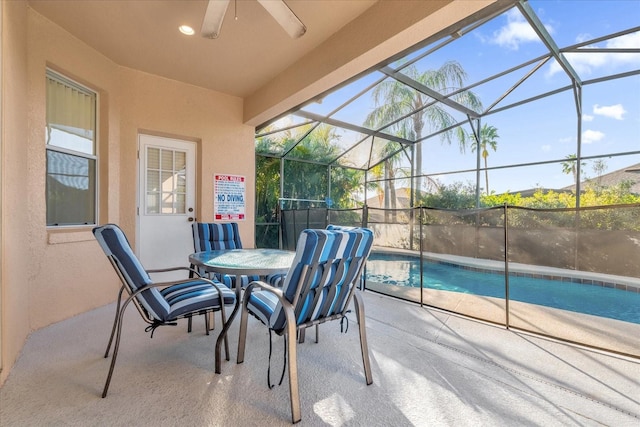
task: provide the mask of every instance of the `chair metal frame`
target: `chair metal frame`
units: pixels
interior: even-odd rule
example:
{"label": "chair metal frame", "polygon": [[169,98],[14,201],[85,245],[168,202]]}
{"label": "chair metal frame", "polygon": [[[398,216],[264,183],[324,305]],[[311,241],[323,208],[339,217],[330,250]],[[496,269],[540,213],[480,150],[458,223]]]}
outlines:
{"label": "chair metal frame", "polygon": [[[298,342],[296,334],[303,334],[305,329],[311,326],[316,326],[316,334],[318,325],[326,322],[343,319],[346,315],[352,299],[354,300],[355,312],[358,324],[363,365],[367,385],[373,384],[373,380],[366,333],[364,303],[357,286],[365,264],[367,254],[363,257],[353,257],[347,268],[345,258],[336,260],[332,259],[322,263],[304,266],[296,287],[294,301],[289,301],[285,296],[282,288],[276,288],[262,281],[254,281],[244,291],[238,347],[237,364],[243,363],[244,357],[249,309],[248,305],[250,296],[254,289],[264,290],[273,293],[277,298],[283,309],[286,320],[286,327],[281,331],[274,331],[280,335],[286,335],[289,383],[291,404],[292,424],[301,421],[301,415],[297,366],[297,355],[296,350]],[[313,313],[320,298],[321,291],[316,292],[308,312],[307,321],[296,323],[303,306],[298,302],[306,300],[310,292],[319,289],[311,287],[315,283],[326,283],[331,270],[330,264],[334,264],[335,272],[330,283],[323,286],[327,290],[328,294],[320,308],[321,312],[326,312],[330,310],[335,294],[340,291],[342,298],[347,291],[345,304],[340,312],[326,316],[322,315],[316,320],[308,320]],[[319,272],[323,272],[318,280]]]}
{"label": "chair metal frame", "polygon": [[[133,291],[122,272],[123,267],[113,255],[106,255],[122,284],[119,290],[116,305],[115,317],[104,358],[108,358],[111,345],[114,344],[112,357],[109,370],[102,394],[102,398],[106,398],[114,370],[119,348],[124,314],[128,305],[132,302],[144,321],[150,325],[144,330],[151,331],[151,336],[156,327],[168,325],[175,326],[177,320],[185,318],[190,320],[193,315],[204,314],[208,334],[208,313],[220,311],[221,319],[223,326],[227,326],[227,319],[225,309],[224,297],[221,286],[226,288],[223,284],[214,282],[201,276],[195,270],[185,267],[176,267],[161,269],[145,270],[146,273],[158,273],[187,270],[197,275],[197,280],[208,283],[216,289],[220,303],[218,308],[201,309],[189,312],[165,321],[160,321],[152,316],[142,305],[136,296],[143,292],[155,288],[164,288],[185,283],[193,282],[194,278],[165,282],[155,282]],[[220,341],[224,340],[226,361],[230,360],[227,336],[221,333],[218,337],[216,343],[215,364],[219,366],[220,350]],[[125,290],[129,296],[123,302],[122,298]],[[236,300],[232,305],[236,306]]]}

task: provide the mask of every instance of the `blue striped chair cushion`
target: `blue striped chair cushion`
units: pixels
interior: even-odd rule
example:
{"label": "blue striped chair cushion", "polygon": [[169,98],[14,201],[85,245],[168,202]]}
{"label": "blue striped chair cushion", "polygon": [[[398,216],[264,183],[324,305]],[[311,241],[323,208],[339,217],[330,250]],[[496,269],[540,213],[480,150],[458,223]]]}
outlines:
{"label": "blue striped chair cushion", "polygon": [[194,223],[192,226],[194,242],[194,247],[196,252],[213,250],[230,249],[238,249],[242,248],[238,227],[237,223]]}
{"label": "blue striped chair cushion", "polygon": [[[283,287],[286,274],[275,274],[267,275],[263,280],[273,287],[281,288]],[[325,228],[328,230],[353,230],[359,227],[347,227],[330,224]]]}
{"label": "blue striped chair cushion", "polygon": [[[229,249],[241,249],[242,247],[240,236],[237,223],[193,223],[192,227],[195,252]],[[230,275],[214,274],[213,277],[228,287],[233,288],[239,283],[244,289],[251,281],[260,280],[259,276],[248,276],[244,275],[240,276]],[[199,273],[202,275],[206,275],[205,271],[200,268]]]}
{"label": "blue striped chair cushion", "polygon": [[[328,230],[344,230],[342,231],[356,230],[360,229],[360,227],[350,226],[343,226],[331,224],[330,224],[325,228]],[[365,274],[363,273],[360,278],[359,282],[360,282],[361,285],[364,281],[365,279]]]}
{"label": "blue striped chair cushion", "polygon": [[[298,325],[309,320],[315,320],[321,315],[320,308],[324,306],[327,295],[327,289],[325,285],[332,282],[338,273],[344,275],[339,280],[338,290],[332,295],[334,299],[328,303],[330,308],[327,315],[338,313],[344,309],[348,292],[341,292],[341,287],[346,285],[349,289],[353,284],[354,277],[345,277],[352,260],[361,264],[367,258],[371,249],[373,238],[371,230],[363,228],[350,230],[304,230],[300,235],[297,245],[296,253],[292,266],[284,278],[283,292],[287,300],[292,302],[303,270],[305,266],[322,266],[313,279],[310,286],[312,290],[304,301],[299,301],[295,310],[298,315],[296,321]],[[285,317],[282,307],[271,293],[257,290],[253,292],[249,298],[248,305],[249,310],[275,331],[281,331],[285,326]],[[338,260],[345,259],[344,269],[339,272],[336,267],[338,263],[324,264],[329,260]],[[331,268],[325,283],[319,283],[324,268]],[[318,304],[312,309],[310,305],[317,291],[321,292]],[[352,271],[357,271],[360,265],[356,265]]]}
{"label": "blue striped chair cushion", "polygon": [[239,275],[219,274],[215,274],[215,278],[219,281],[224,284],[228,287],[233,288],[239,283],[242,288],[246,288],[250,282],[260,280],[260,276],[252,275]]}
{"label": "blue striped chair cushion", "polygon": [[335,230],[348,231],[360,229],[360,227],[347,226],[343,226],[331,224],[330,224],[325,228],[328,230]]}
{"label": "blue striped chair cushion", "polygon": [[[126,237],[120,228],[111,224],[94,229],[94,234],[98,242],[107,256],[113,256],[114,261],[118,264],[119,269],[132,292],[152,283],[150,276],[144,269],[135,255]],[[161,297],[159,289],[153,288],[139,294],[138,300],[151,317],[161,320],[166,317],[169,310],[169,304]]]}
{"label": "blue striped chair cushion", "polygon": [[[151,288],[138,294],[137,300],[147,312],[151,318],[164,322],[174,320],[181,315],[190,311],[220,308],[217,290],[209,283],[195,278],[185,283],[171,286],[162,290],[158,288]],[[107,256],[111,256],[118,266],[131,292],[153,283],[149,275],[144,269],[133,251],[124,233],[117,225],[109,224],[94,229],[94,235]],[[235,300],[235,295],[231,289],[223,290],[225,304],[233,304]]]}
{"label": "blue striped chair cushion", "polygon": [[[220,306],[217,290],[209,283],[198,280],[193,280],[174,285],[159,291],[168,304],[169,308],[165,321],[175,319],[186,313],[202,310],[212,309],[217,310]],[[231,305],[235,303],[235,293],[230,289],[220,285],[225,305]]]}
{"label": "blue striped chair cushion", "polygon": [[255,315],[263,324],[268,325],[270,324],[270,319],[278,304],[278,298],[271,292],[256,290],[254,290],[251,294],[248,304],[249,311]]}
{"label": "blue striped chair cushion", "polygon": [[279,273],[277,274],[272,274],[268,275],[265,277],[265,281],[273,287],[282,288],[286,275],[286,273],[282,274],[283,273]]}

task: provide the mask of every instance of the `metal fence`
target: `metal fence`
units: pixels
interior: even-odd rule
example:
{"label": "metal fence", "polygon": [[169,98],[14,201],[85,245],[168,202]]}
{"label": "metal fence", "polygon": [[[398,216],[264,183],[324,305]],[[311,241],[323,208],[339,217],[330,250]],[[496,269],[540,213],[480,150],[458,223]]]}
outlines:
{"label": "metal fence", "polygon": [[506,205],[485,209],[451,210],[419,207],[393,210],[368,208],[341,210],[323,208],[284,210],[280,212],[281,247],[294,250],[299,233],[306,228],[324,228],[329,224],[369,227],[375,232],[374,251],[367,265],[365,288],[374,291],[500,325],[634,357],[640,358],[640,204],[566,209],[533,209]]}

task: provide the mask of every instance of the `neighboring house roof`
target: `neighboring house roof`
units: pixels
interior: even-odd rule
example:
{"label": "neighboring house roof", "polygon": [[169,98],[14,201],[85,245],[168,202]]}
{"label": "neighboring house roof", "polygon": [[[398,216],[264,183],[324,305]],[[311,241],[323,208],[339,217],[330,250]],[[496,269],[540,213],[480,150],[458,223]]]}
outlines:
{"label": "neighboring house roof", "polygon": [[[583,189],[590,185],[597,185],[603,187],[612,187],[624,181],[629,181],[633,183],[630,189],[630,193],[640,194],[640,162],[615,171],[596,177],[591,178],[581,182],[581,188]],[[563,188],[565,190],[575,190],[575,185],[571,185]]]}
{"label": "neighboring house roof", "polygon": [[573,189],[565,188],[558,189],[548,188],[544,188],[540,187],[538,188],[533,188],[519,191],[509,192],[509,194],[519,194],[523,197],[529,197],[533,196],[537,192],[542,192],[543,194],[551,192],[558,193],[569,193],[573,191]]}

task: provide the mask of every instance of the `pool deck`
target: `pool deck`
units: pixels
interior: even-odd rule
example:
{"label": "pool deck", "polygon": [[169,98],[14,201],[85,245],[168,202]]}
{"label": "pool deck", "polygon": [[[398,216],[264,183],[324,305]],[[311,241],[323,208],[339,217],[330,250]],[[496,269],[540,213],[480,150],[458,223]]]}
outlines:
{"label": "pool deck", "polygon": [[[297,426],[427,426],[431,427],[520,426],[636,426],[640,425],[640,361],[586,349],[480,322],[366,291],[363,295],[374,384],[365,385],[355,315],[349,312],[350,328],[343,334],[337,321],[321,325],[319,344],[310,330],[305,343],[297,345],[302,420]],[[244,364],[235,364],[239,321],[235,321],[230,330],[231,361],[222,363],[222,374],[214,374],[213,349],[216,334],[205,336],[201,316],[194,320],[193,333],[186,333],[186,321],[173,328],[159,328],[150,340],[143,330],[145,325],[133,311],[125,316],[123,341],[109,394],[104,400],[99,396],[110,362],[102,357],[115,311],[113,303],[34,332],[29,336],[20,357],[0,391],[0,425],[15,426],[66,425],[223,426],[290,426],[288,381],[270,390],[266,382],[270,336],[258,321],[250,316]],[[282,341],[273,337],[272,378],[279,375],[282,364]]]}

